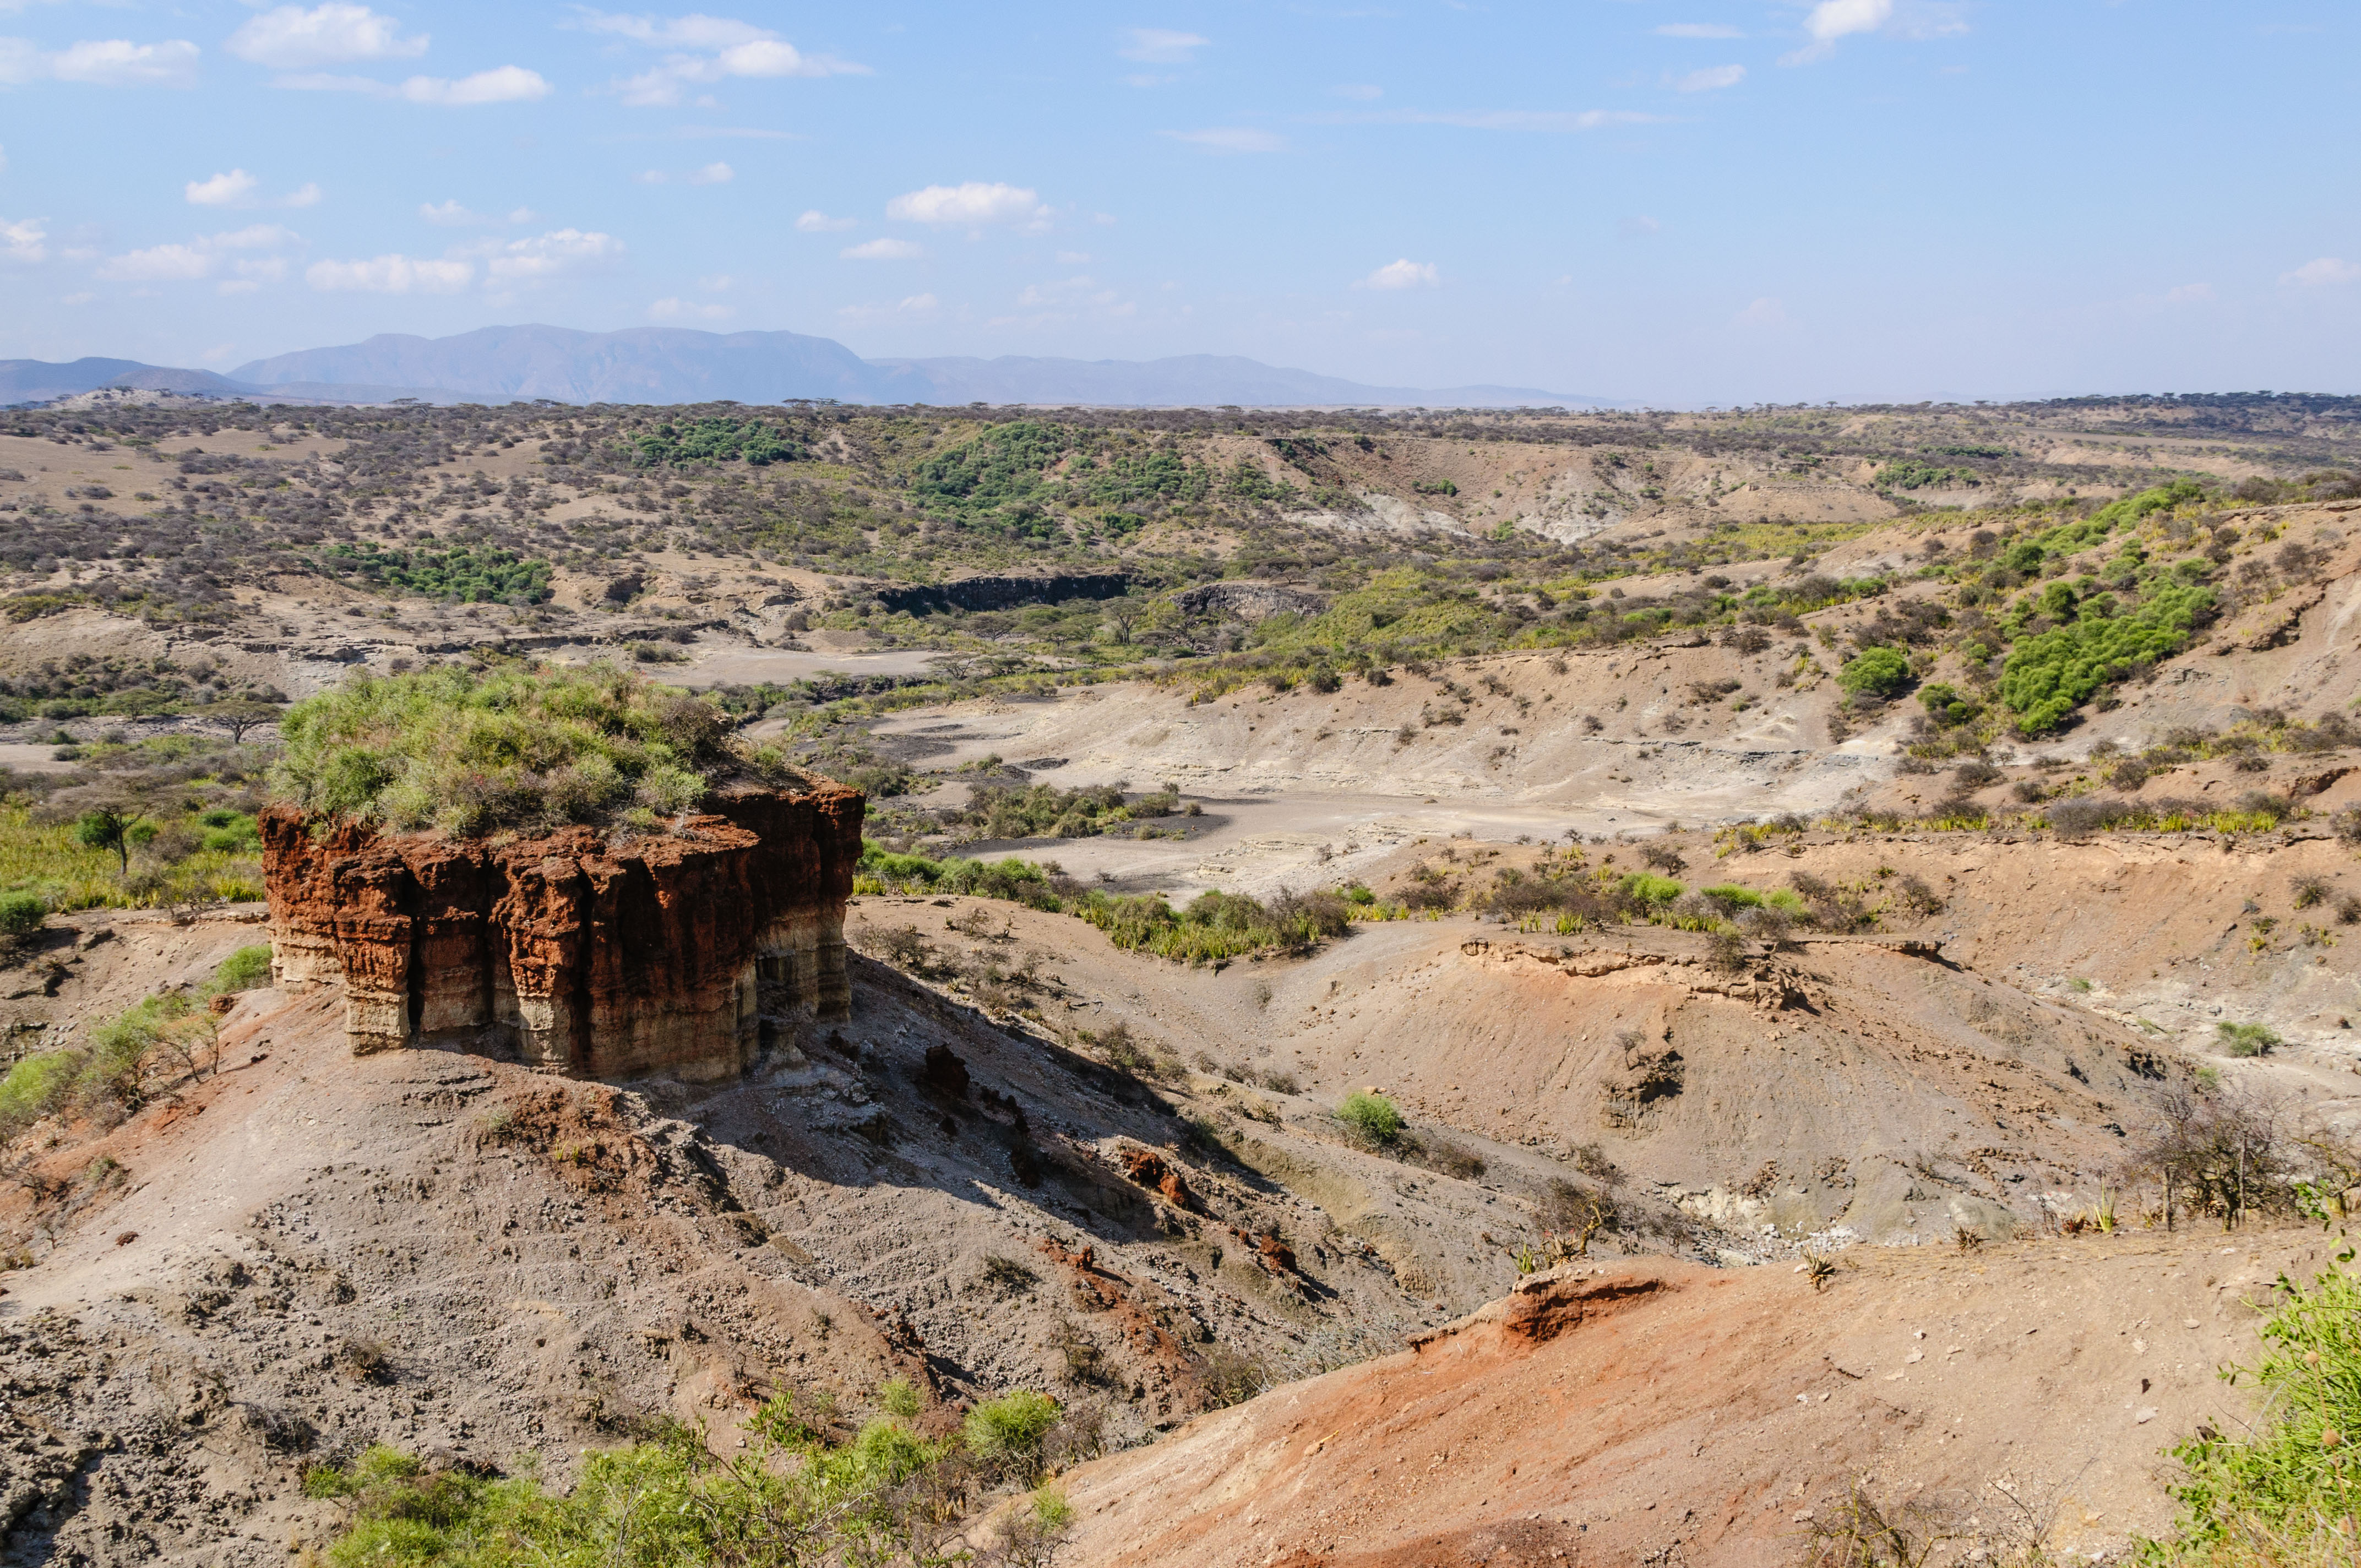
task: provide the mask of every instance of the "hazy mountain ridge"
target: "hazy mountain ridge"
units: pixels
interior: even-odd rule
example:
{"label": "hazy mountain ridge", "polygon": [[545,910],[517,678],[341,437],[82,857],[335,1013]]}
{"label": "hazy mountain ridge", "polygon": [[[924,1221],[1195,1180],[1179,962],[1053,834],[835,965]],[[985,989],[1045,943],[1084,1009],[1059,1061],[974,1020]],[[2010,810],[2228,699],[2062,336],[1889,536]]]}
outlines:
{"label": "hazy mountain ridge", "polygon": [[316,348],[254,360],[225,375],[97,357],[57,365],[35,360],[0,360],[0,401],[34,402],[112,387],[346,403],[413,395],[431,401],[553,400],[568,402],[675,403],[731,400],[753,404],[822,398],[859,403],[1315,406],[1609,406],[1604,400],[1521,388],[1473,386],[1432,389],[1374,386],[1233,356],[1193,355],[1139,361],[1005,356],[863,360],[835,340],[786,332],[715,333],[649,326],[603,334],[530,324],[486,328],[442,338],[384,333],[358,344]]}

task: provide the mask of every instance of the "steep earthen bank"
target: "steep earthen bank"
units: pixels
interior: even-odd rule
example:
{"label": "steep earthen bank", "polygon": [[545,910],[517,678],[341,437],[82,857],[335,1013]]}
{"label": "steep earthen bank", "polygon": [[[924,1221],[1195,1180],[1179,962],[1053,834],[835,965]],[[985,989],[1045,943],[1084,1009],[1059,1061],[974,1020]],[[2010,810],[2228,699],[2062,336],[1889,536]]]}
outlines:
{"label": "steep earthen bank", "polygon": [[849,1006],[841,922],[860,850],[864,796],[842,785],[822,784],[803,792],[730,789],[664,834],[614,839],[587,827],[502,840],[387,835],[363,824],[315,824],[282,806],[260,817],[277,984],[291,992],[342,982],[349,1042],[357,1055],[434,1042],[512,1049],[533,1065],[584,1078],[625,1078],[661,1070],[707,1081],[737,1074],[763,1045],[763,1021],[796,1012],[841,1018]]}

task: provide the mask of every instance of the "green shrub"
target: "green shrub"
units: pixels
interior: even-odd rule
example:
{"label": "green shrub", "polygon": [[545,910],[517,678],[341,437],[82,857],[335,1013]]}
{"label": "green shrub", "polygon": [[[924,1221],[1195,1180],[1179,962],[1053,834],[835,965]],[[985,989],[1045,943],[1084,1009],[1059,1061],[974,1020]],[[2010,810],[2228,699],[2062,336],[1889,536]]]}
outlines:
{"label": "green shrub", "polygon": [[1874,646],[1865,649],[1841,667],[1837,677],[1839,685],[1848,693],[1889,697],[1907,689],[1914,678],[1907,656],[1898,649]]}
{"label": "green shrub", "polygon": [[5,1143],[42,1118],[62,1108],[70,1098],[82,1075],[85,1058],[81,1051],[66,1050],[27,1057],[16,1063],[0,1081],[0,1143]]}
{"label": "green shrub", "polygon": [[39,894],[25,892],[0,894],[0,936],[17,937],[28,935],[41,927],[49,912],[48,903]]}
{"label": "green shrub", "polygon": [[1685,890],[1684,885],[1674,880],[1644,872],[1635,872],[1623,876],[1620,885],[1626,895],[1652,904],[1666,904],[1680,897]]}
{"label": "green shrub", "polygon": [[1062,1414],[1056,1401],[1038,1392],[1018,1389],[976,1405],[966,1417],[963,1432],[969,1450],[983,1460],[1008,1468],[1021,1468],[1038,1462],[1043,1440]]}
{"label": "green shrub", "polygon": [[272,948],[267,942],[239,948],[219,965],[211,978],[199,989],[204,996],[224,995],[258,988],[269,984],[272,970]]}
{"label": "green shrub", "polygon": [[922,1398],[914,1383],[906,1377],[896,1376],[888,1379],[880,1387],[879,1406],[889,1415],[905,1419],[917,1418],[923,1407]]}
{"label": "green shrub", "polygon": [[1702,896],[1730,910],[1761,906],[1764,901],[1764,895],[1752,890],[1734,884],[1721,884],[1699,890]]}
{"label": "green shrub", "polygon": [[2018,731],[2030,737],[2052,729],[2105,684],[2128,675],[2181,651],[2201,618],[2209,613],[2216,601],[2213,589],[2198,584],[2159,576],[2144,603],[2115,616],[2096,601],[2083,608],[2078,620],[2020,641],[2008,657],[1999,685],[1999,696],[2015,715]]}
{"label": "green shrub", "polygon": [[2236,1023],[2224,1021],[2216,1025],[2218,1040],[2228,1053],[2235,1057],[2251,1058],[2268,1055],[2284,1043],[2280,1036],[2268,1025],[2255,1023]]}
{"label": "green shrub", "polygon": [[1359,1091],[1346,1094],[1334,1112],[1337,1119],[1360,1136],[1375,1144],[1390,1144],[1400,1136],[1407,1124],[1397,1107],[1387,1096]]}
{"label": "green shrub", "polygon": [[629,807],[668,816],[694,805],[714,776],[782,770],[773,757],[737,751],[728,741],[730,718],[710,703],[608,664],[577,670],[513,664],[477,674],[456,666],[384,678],[362,677],[291,707],[280,727],[286,751],[272,777],[278,794],[311,812],[413,828],[431,825],[458,835],[478,835],[500,827],[603,821]]}
{"label": "green shrub", "polygon": [[2209,1426],[2171,1450],[2184,1475],[2169,1490],[2183,1508],[2175,1541],[2142,1542],[2141,1562],[2155,1565],[2350,1563],[2354,1543],[2347,1530],[2355,1510],[2351,1453],[2361,1421],[2361,1279],[2333,1266],[2305,1289],[2282,1276],[2278,1284],[2288,1299],[2260,1330],[2268,1349],[2258,1368],[2228,1371],[2230,1382],[2250,1377],[2264,1392],[2267,1415],[2252,1425],[2224,1421],[2225,1433]]}

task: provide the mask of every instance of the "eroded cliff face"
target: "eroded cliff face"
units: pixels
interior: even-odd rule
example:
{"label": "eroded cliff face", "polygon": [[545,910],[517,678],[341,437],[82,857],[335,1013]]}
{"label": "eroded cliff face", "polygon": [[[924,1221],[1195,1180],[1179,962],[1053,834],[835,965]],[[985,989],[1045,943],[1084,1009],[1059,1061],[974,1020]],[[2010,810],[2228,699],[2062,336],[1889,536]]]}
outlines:
{"label": "eroded cliff face", "polygon": [[516,1054],[545,1069],[607,1080],[662,1071],[708,1080],[737,1075],[762,1047],[766,1028],[798,1015],[840,1019],[850,1009],[841,922],[862,843],[862,795],[825,784],[798,793],[727,787],[670,833],[614,840],[589,828],[489,841],[382,834],[356,824],[315,826],[288,808],[272,807],[260,817],[277,984],[293,992],[342,983],[348,1036],[356,1054],[440,1042]]}

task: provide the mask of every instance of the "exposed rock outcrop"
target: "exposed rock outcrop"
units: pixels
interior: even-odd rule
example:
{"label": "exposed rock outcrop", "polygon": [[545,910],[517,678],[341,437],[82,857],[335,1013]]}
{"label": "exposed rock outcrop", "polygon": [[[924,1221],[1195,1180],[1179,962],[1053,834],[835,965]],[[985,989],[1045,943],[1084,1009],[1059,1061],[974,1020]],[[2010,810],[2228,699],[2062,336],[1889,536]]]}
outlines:
{"label": "exposed rock outcrop", "polygon": [[875,589],[873,596],[887,612],[934,613],[956,608],[970,610],[993,610],[1039,603],[1056,603],[1076,598],[1103,599],[1119,597],[1129,588],[1129,577],[1118,573],[969,576],[937,585],[898,586]]}
{"label": "exposed rock outcrop", "polygon": [[281,806],[260,817],[277,984],[291,991],[343,983],[348,1038],[356,1054],[439,1042],[511,1051],[544,1069],[587,1078],[625,1078],[661,1070],[709,1080],[739,1073],[761,1047],[766,1021],[801,1013],[831,1019],[850,1011],[841,921],[860,850],[864,796],[839,784],[794,793],[734,787],[664,834],[613,840],[587,827],[500,840],[390,835],[357,824],[314,824]]}

